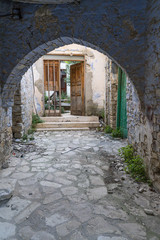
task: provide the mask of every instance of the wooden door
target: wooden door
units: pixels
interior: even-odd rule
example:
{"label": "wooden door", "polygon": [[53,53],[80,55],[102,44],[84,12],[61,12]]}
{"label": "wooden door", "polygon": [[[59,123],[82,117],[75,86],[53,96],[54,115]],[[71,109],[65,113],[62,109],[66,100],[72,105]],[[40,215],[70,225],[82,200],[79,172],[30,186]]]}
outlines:
{"label": "wooden door", "polygon": [[84,114],[84,63],[76,63],[78,64],[71,65],[70,69],[70,73],[71,91],[71,113],[72,115],[76,115],[83,116]]}
{"label": "wooden door", "polygon": [[119,67],[118,82],[118,96],[117,113],[117,128],[121,129],[121,131],[123,135],[124,138],[127,138],[127,133],[128,135],[127,128],[127,111],[126,94],[126,75]]}
{"label": "wooden door", "polygon": [[47,93],[48,100],[47,101],[45,104],[45,114],[48,116],[57,116],[61,115],[61,92],[60,73],[60,62],[55,60],[44,60],[44,88],[45,94]]}

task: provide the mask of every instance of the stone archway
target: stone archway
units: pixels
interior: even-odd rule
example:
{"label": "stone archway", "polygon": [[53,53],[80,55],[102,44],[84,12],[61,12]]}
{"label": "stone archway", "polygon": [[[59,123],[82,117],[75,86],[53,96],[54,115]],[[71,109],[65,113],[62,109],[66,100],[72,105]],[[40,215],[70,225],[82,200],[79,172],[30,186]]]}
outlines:
{"label": "stone archway", "polygon": [[[2,71],[0,72],[0,76],[2,80],[0,84],[1,92],[0,106],[4,107],[0,109],[1,113],[1,136],[5,133],[7,137],[11,133],[8,129],[10,126],[10,108],[13,104],[13,98],[16,87],[22,76],[33,62],[48,51],[65,44],[76,43],[94,48],[98,46],[96,49],[106,53],[113,58],[115,62],[119,64],[123,70],[125,70],[132,81],[140,101],[139,107],[140,113],[134,109],[131,110],[133,119],[131,123],[131,139],[141,155],[145,160],[149,174],[156,183],[156,187],[159,188],[160,177],[159,144],[159,107],[157,101],[159,104],[159,81],[158,60],[159,47],[158,46],[158,24],[154,21],[154,17],[159,18],[158,10],[159,0],[156,1],[138,0],[132,2],[128,1],[121,1],[115,2],[114,0],[106,1],[86,0],[88,1],[81,1],[79,6],[72,3],[59,5],[45,5],[17,3],[2,1],[0,4],[0,8],[3,12],[7,12],[18,6],[22,13],[22,19],[16,21],[12,18],[2,19],[2,32],[3,50],[1,60]],[[6,143],[6,138],[0,141]]]}
{"label": "stone archway", "polygon": [[[21,79],[24,74],[33,63],[46,53],[51,51],[58,47],[66,45],[70,43],[74,43],[82,45],[86,47],[89,47],[107,55],[108,55],[106,52],[92,44],[85,41],[73,38],[65,37],[63,37],[52,41],[50,41],[38,47],[28,54],[16,65],[11,73],[8,78],[3,89],[2,97],[3,103],[2,101],[3,106],[8,108],[13,106],[13,101],[15,92],[20,83]],[[150,151],[143,152],[141,142],[139,146],[137,142],[138,141],[136,135],[131,131],[133,130],[132,125],[132,120],[135,121],[135,129],[138,129],[138,132],[143,135],[141,137],[143,142],[143,137],[147,135],[147,124],[144,129],[143,128],[143,134],[140,129],[142,124],[146,123],[147,119],[141,110],[141,103],[136,92],[136,89],[132,89],[132,93],[136,94],[137,96],[137,102],[139,105],[136,110],[141,112],[141,118],[144,120],[137,122],[137,116],[133,120],[131,116],[129,119],[128,123],[129,135],[129,141],[135,145],[142,156],[149,155],[150,155],[151,150],[149,144],[149,142],[145,142],[148,147]],[[128,107],[129,111],[132,115],[134,109],[131,109],[132,103],[133,98],[131,96],[131,99],[128,99]],[[13,91],[8,91],[11,85],[16,86],[11,90]],[[150,162],[146,161],[146,164],[149,170],[149,163]],[[129,95],[132,96],[132,94]],[[10,101],[7,100],[10,99]]]}
{"label": "stone archway", "polygon": [[[31,52],[27,55],[16,65],[7,79],[4,86],[2,95],[3,103],[3,107],[8,107],[13,106],[13,98],[16,90],[24,74],[29,68],[31,66],[42,56],[47,53],[59,47],[74,43],[87,47],[89,47],[102,53],[106,55],[108,55],[107,53],[98,47],[90,43],[78,39],[66,37],[62,37],[62,38],[51,41],[48,42],[38,47]],[[9,91],[10,87],[10,86],[14,85],[13,91]],[[10,103],[7,101],[8,97],[11,99]]]}

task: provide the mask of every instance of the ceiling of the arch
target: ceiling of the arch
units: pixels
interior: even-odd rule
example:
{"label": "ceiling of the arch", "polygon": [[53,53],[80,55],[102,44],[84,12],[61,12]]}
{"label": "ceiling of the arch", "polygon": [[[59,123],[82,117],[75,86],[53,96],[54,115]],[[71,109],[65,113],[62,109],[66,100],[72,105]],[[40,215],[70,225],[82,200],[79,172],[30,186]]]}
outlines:
{"label": "ceiling of the arch", "polygon": [[12,1],[17,2],[32,3],[47,4],[60,4],[67,3],[78,2],[78,0],[14,0]]}

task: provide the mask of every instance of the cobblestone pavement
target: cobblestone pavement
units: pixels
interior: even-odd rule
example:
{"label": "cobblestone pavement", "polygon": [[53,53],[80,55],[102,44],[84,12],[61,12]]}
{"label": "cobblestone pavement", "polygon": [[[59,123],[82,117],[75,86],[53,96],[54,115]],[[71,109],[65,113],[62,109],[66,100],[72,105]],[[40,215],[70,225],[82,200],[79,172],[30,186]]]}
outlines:
{"label": "cobblestone pavement", "polygon": [[126,145],[126,141],[122,140],[113,140],[108,136],[98,132],[91,131],[89,132],[53,132],[35,133],[35,140],[27,143],[14,143],[14,147],[9,167],[0,171],[0,189],[4,188],[13,190],[13,196],[7,201],[1,201],[0,206],[0,240],[63,240],[146,240],[160,240],[160,195],[146,185],[135,183],[130,177],[125,175],[121,161],[117,155],[117,150],[121,147]]}

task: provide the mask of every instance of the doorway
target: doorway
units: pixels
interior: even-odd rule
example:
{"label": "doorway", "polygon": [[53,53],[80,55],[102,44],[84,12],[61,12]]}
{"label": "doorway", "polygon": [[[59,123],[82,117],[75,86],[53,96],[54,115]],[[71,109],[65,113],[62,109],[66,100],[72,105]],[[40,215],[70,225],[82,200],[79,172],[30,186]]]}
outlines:
{"label": "doorway", "polygon": [[73,59],[68,55],[68,62],[66,56],[58,56],[58,60],[52,59],[44,60],[44,106],[45,116],[61,116],[61,113],[69,113],[72,115],[85,116],[84,89],[84,58],[76,57]]}

